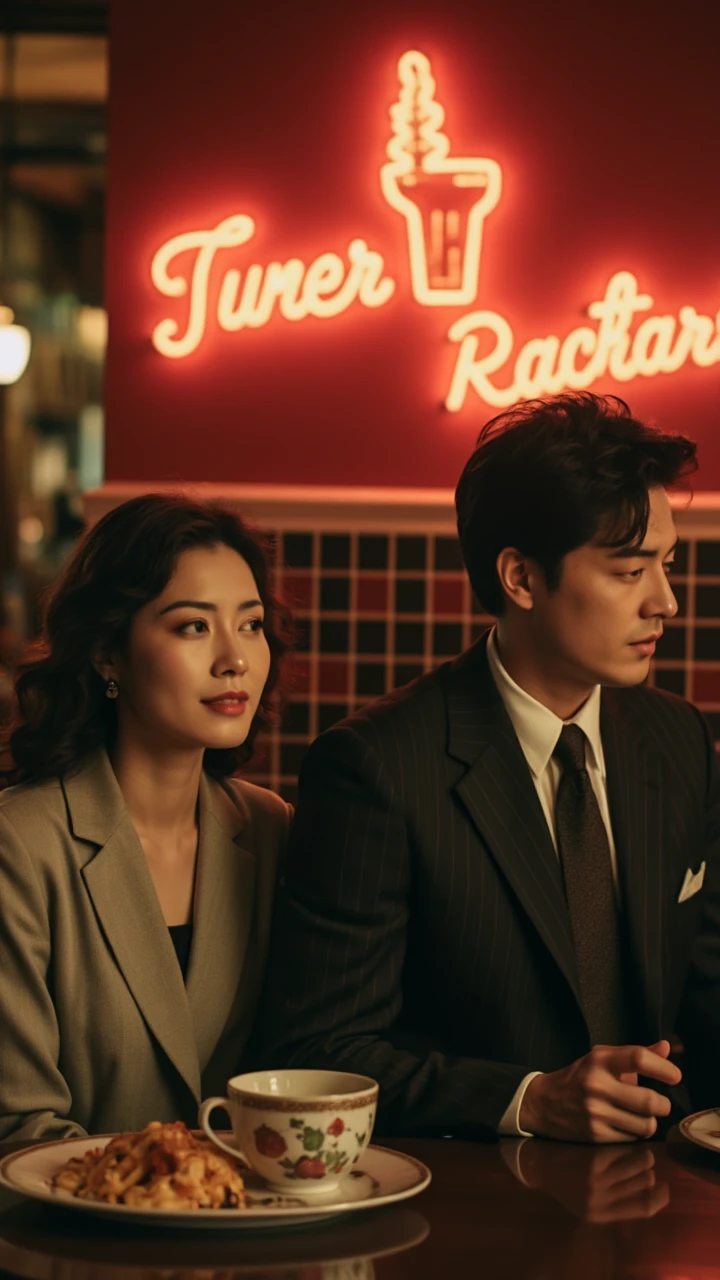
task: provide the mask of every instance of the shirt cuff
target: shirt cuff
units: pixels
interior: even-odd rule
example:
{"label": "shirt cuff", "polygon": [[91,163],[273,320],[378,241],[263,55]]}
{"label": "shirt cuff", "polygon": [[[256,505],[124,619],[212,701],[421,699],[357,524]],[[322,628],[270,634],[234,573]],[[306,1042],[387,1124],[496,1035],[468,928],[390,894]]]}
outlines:
{"label": "shirt cuff", "polygon": [[535,1136],[529,1131],[523,1130],[519,1124],[519,1115],[526,1090],[531,1081],[543,1073],[538,1071],[534,1071],[527,1074],[520,1083],[513,1096],[497,1127],[497,1134],[504,1136],[527,1137]]}

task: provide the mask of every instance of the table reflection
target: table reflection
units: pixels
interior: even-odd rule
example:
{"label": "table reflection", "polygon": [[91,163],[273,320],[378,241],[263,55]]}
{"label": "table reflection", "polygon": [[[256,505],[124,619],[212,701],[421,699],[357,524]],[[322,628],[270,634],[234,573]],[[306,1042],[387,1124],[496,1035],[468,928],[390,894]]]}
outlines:
{"label": "table reflection", "polygon": [[527,1236],[528,1226],[523,1225],[523,1257],[518,1260],[515,1275],[540,1280],[611,1280],[618,1272],[620,1256],[626,1243],[621,1233],[606,1229],[613,1225],[653,1219],[670,1204],[670,1183],[658,1170],[658,1152],[645,1145],[584,1147],[531,1140],[519,1142],[515,1140],[500,1143],[500,1152],[510,1173],[530,1192],[536,1212],[549,1198],[565,1212],[537,1222],[534,1241]]}
{"label": "table reflection", "polygon": [[658,1175],[656,1152],[646,1145],[626,1145],[589,1148],[529,1140],[522,1142],[501,1142],[501,1153],[511,1171],[526,1187],[541,1191],[551,1196],[574,1216],[589,1223],[602,1224],[655,1216],[670,1204],[670,1188],[667,1179]]}
{"label": "table reflection", "polygon": [[63,1210],[18,1200],[0,1214],[0,1273],[9,1272],[26,1280],[141,1280],[246,1280],[250,1277],[271,1277],[275,1280],[375,1280],[375,1260],[414,1248],[428,1235],[429,1223],[417,1209],[399,1206],[317,1226],[291,1229],[223,1231],[157,1230],[123,1227],[120,1232],[111,1221],[103,1222]]}

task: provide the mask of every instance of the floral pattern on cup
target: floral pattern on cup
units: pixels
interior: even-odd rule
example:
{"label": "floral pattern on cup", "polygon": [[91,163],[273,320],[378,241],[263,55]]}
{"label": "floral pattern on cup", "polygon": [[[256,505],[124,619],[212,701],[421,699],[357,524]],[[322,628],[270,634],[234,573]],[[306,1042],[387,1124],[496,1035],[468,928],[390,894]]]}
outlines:
{"label": "floral pattern on cup", "polygon": [[365,1147],[369,1128],[373,1118],[372,1114],[367,1117],[362,1132],[356,1132],[338,1115],[324,1128],[317,1127],[300,1116],[290,1117],[287,1138],[277,1129],[265,1124],[255,1129],[253,1135],[256,1148],[259,1154],[276,1160],[283,1171],[283,1177],[290,1180],[317,1181],[331,1175],[341,1175],[354,1165]]}
{"label": "floral pattern on cup", "polygon": [[281,1134],[269,1126],[263,1125],[254,1131],[255,1146],[260,1154],[272,1158],[279,1158],[284,1155],[287,1150],[287,1145]]}

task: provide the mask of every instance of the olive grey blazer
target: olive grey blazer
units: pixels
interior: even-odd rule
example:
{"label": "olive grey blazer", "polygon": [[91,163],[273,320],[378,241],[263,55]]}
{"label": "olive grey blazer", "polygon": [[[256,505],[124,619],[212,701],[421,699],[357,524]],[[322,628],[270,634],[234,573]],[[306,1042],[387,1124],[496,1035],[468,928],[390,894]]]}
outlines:
{"label": "olive grey blazer", "polygon": [[60,1137],[141,1128],[151,1120],[195,1122],[201,1096],[225,1092],[226,1080],[237,1071],[251,1029],[265,965],[277,867],[288,837],[290,809],[278,796],[244,781],[202,776],[199,797],[199,841],[192,948],[185,986],[146,861],[105,751],[64,779],[13,787],[0,794],[0,1138]]}

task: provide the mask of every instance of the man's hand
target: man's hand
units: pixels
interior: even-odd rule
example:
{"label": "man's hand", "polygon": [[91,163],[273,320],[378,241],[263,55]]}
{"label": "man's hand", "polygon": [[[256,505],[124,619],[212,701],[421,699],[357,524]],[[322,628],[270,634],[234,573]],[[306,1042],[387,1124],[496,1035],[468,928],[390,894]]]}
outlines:
{"label": "man's hand", "polygon": [[667,1060],[670,1050],[670,1042],[663,1040],[651,1046],[596,1046],[585,1056],[560,1070],[535,1077],[528,1086],[520,1109],[519,1126],[536,1135],[564,1141],[607,1143],[629,1142],[653,1137],[657,1127],[657,1117],[667,1116],[671,1108],[670,1101],[655,1090],[637,1085],[638,1075],[676,1086],[682,1078],[679,1069]]}

